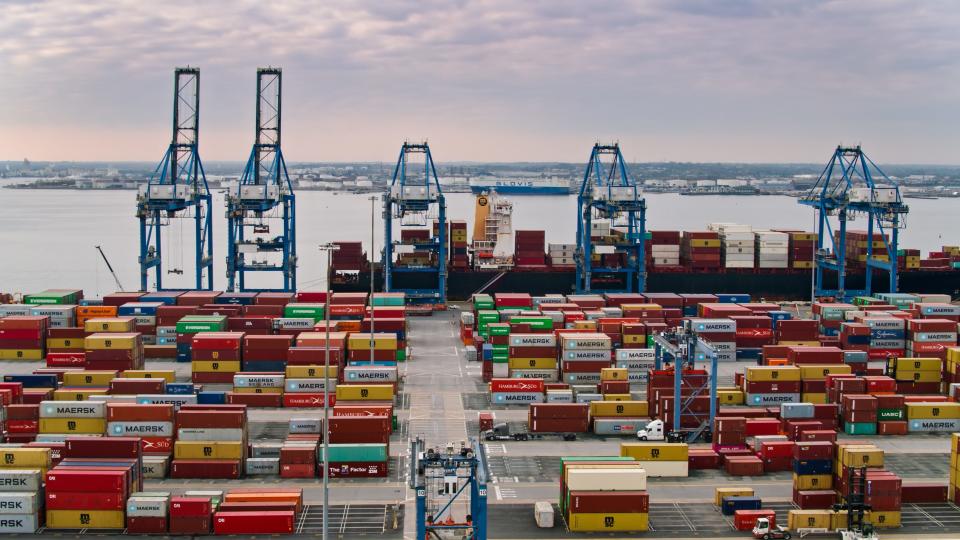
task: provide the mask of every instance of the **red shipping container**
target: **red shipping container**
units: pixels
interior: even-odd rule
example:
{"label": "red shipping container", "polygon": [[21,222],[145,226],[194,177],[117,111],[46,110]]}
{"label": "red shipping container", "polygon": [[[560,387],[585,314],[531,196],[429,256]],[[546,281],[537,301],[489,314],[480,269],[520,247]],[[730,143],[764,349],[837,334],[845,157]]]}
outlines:
{"label": "red shipping container", "polygon": [[798,442],[794,447],[794,451],[793,455],[795,459],[802,461],[813,460],[832,460],[834,457],[834,447],[832,442],[824,441],[806,441],[804,442]]}
{"label": "red shipping container", "polygon": [[764,469],[763,462],[758,458],[754,456],[731,456],[726,458],[725,467],[726,472],[733,476],[759,476],[764,474]]}
{"label": "red shipping container", "polygon": [[[282,402],[284,407],[295,408],[314,408],[323,407],[324,397],[324,393],[284,393]],[[330,407],[336,403],[336,398],[335,394],[331,392],[328,397]]]}
{"label": "red shipping container", "polygon": [[765,459],[788,458],[792,458],[794,454],[794,442],[790,441],[762,441],[760,445],[759,454],[761,458]]}
{"label": "red shipping container", "polygon": [[530,404],[528,412],[528,417],[538,419],[587,418],[589,415],[589,404],[585,403],[574,403],[570,404],[564,403],[546,403],[542,404]]}
{"label": "red shipping container", "polygon": [[944,484],[919,482],[913,482],[909,483],[903,483],[901,487],[901,503],[940,503],[947,502],[948,492],[948,486]]}
{"label": "red shipping container", "polygon": [[541,379],[498,379],[494,378],[490,383],[491,392],[523,392],[544,393],[544,381]]}
{"label": "red shipping container", "polygon": [[528,427],[531,432],[540,433],[584,433],[588,431],[589,427],[589,420],[585,417],[582,418],[534,419],[528,421]]}
{"label": "red shipping container", "polygon": [[315,478],[317,475],[317,464],[315,463],[282,463],[280,469],[280,478]]}
{"label": "red shipping container", "polygon": [[165,381],[160,379],[122,378],[111,380],[109,394],[129,395],[144,394],[163,394],[165,391]]}
{"label": "red shipping container", "polygon": [[225,410],[198,410],[182,407],[176,416],[177,428],[240,428],[244,426],[246,422],[246,416],[245,411],[241,412]]}
{"label": "red shipping container", "polygon": [[211,502],[208,498],[175,496],[170,498],[170,508],[169,512],[171,517],[205,517],[210,515],[212,511],[212,506]]}
{"label": "red shipping container", "polygon": [[571,513],[649,513],[649,494],[645,491],[620,491],[616,492],[606,491],[569,491],[569,502],[567,507]]}
{"label": "red shipping container", "polygon": [[734,526],[737,531],[751,531],[759,518],[768,518],[771,529],[776,528],[776,514],[774,510],[764,509],[758,510],[736,510],[734,513]]}
{"label": "red shipping container", "polygon": [[172,515],[169,520],[169,533],[173,535],[202,535],[209,534],[211,529],[212,516],[208,514],[205,516],[186,516],[176,517]]}
{"label": "red shipping container", "polygon": [[140,459],[141,451],[139,438],[133,437],[117,437],[103,438],[81,437],[70,437],[65,440],[63,458],[107,458]]}
{"label": "red shipping container", "polygon": [[251,407],[272,408],[280,408],[283,404],[283,394],[251,393],[245,393],[227,392],[227,400],[228,404],[239,404]]}
{"label": "red shipping container", "polygon": [[908,435],[908,421],[882,421],[877,423],[878,431],[879,435]]}
{"label": "red shipping container", "polygon": [[830,509],[836,500],[836,493],[831,490],[793,490],[793,501],[801,509]]}
{"label": "red shipping container", "polygon": [[168,521],[166,517],[127,517],[126,524],[127,530],[127,534],[163,534],[168,532]]}
{"label": "red shipping container", "polygon": [[46,490],[53,492],[59,491],[68,492],[82,492],[86,491],[119,492],[126,496],[126,490],[128,486],[129,471],[117,470],[89,470],[61,469],[57,468],[47,472],[46,481]]}
{"label": "red shipping container", "polygon": [[779,434],[780,426],[780,421],[775,418],[758,418],[754,419],[747,419],[745,426],[745,432],[746,436],[751,437],[759,435],[775,435]]}
{"label": "red shipping container", "polygon": [[125,509],[126,498],[122,491],[75,492],[53,491],[48,490],[46,494],[46,510],[108,510],[121,511]]}
{"label": "red shipping container", "polygon": [[[245,511],[298,511],[297,504],[293,502],[275,501],[253,502],[234,502],[229,501],[220,503],[217,510],[226,512]],[[230,490],[231,494],[235,490]]]}
{"label": "red shipping container", "polygon": [[701,449],[689,449],[688,458],[688,467],[691,469],[718,469],[721,465],[721,459],[719,454],[714,450],[705,448]]}
{"label": "red shipping container", "polygon": [[174,409],[172,404],[143,404],[121,403],[108,403],[107,408],[107,420],[112,422],[115,421],[155,421],[159,422],[172,421],[174,417]]}

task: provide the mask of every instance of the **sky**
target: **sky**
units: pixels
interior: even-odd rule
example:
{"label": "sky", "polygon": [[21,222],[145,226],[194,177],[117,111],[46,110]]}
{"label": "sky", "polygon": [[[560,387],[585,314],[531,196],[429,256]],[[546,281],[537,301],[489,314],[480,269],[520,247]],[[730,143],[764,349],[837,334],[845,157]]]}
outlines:
{"label": "sky", "polygon": [[169,142],[174,67],[190,65],[201,69],[200,154],[204,160],[244,161],[254,138],[255,68],[274,65],[283,68],[283,149],[288,161],[394,161],[403,140],[429,140],[436,161],[585,161],[594,142],[619,141],[628,161],[826,162],[836,144],[860,144],[877,163],[960,164],[960,3],[953,0],[646,0],[402,0],[145,2],[138,0],[0,1],[0,160],[158,161]]}

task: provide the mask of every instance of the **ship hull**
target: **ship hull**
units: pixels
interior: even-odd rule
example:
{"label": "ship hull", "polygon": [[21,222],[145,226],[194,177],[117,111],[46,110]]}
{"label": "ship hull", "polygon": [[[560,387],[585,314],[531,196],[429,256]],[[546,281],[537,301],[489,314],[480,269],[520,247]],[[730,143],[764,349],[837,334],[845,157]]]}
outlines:
{"label": "ship hull", "polygon": [[487,186],[479,185],[470,185],[471,190],[474,194],[478,194],[494,190],[499,194],[524,195],[570,195],[570,190],[568,187],[558,186],[544,186],[540,187],[503,185],[491,185]]}
{"label": "ship hull", "polygon": [[[704,293],[744,293],[756,298],[775,300],[809,300],[811,293],[811,271],[778,271],[728,270],[720,272],[649,272],[647,280],[647,292]],[[492,271],[450,271],[448,275],[448,300],[462,302],[478,291],[489,293],[506,292],[523,292],[538,296],[553,293],[573,293],[576,273],[572,270],[551,270],[523,271],[513,270],[504,272]],[[957,296],[960,289],[960,271],[928,271],[916,270],[900,273],[900,290],[918,293],[939,293]],[[411,273],[395,277],[395,288],[424,288],[436,285],[424,281],[429,275]],[[336,291],[369,291],[369,273],[364,273],[357,281],[347,284],[333,284]],[[863,288],[864,274],[847,274],[847,289]],[[879,273],[874,278],[875,292],[886,292],[887,281]],[[623,286],[612,277],[606,288],[614,290]],[[382,276],[379,271],[375,275],[377,290],[382,286]],[[827,278],[827,287],[836,285]],[[602,293],[603,288],[595,288],[593,292]]]}

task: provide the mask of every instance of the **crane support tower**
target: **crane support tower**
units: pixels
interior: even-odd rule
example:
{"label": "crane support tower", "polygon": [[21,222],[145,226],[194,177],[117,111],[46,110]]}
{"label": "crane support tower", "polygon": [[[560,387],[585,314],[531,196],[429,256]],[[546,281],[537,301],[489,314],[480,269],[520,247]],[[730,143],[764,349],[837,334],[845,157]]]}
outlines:
{"label": "crane support tower", "polygon": [[[296,235],[295,196],[288,174],[281,148],[282,69],[269,67],[257,69],[257,88],[255,140],[243,173],[237,186],[227,192],[228,246],[227,267],[228,291],[291,292],[296,289]],[[282,277],[282,285],[274,288],[260,288],[248,286],[246,273],[260,273],[279,273]]]}
{"label": "crane support tower", "polygon": [[[898,292],[898,232],[906,225],[905,219],[909,209],[903,202],[899,188],[863,151],[859,145],[855,147],[838,146],[812,189],[800,199],[798,203],[814,208],[817,219],[817,247],[815,252],[814,297],[833,297],[846,301],[856,296],[872,294],[874,271],[886,272],[889,279],[889,292]],[[847,271],[851,257],[864,268],[865,289],[853,290],[846,287]],[[858,215],[865,216],[866,222],[865,238],[851,245],[847,225]],[[836,275],[836,288],[828,287],[825,281],[825,271]],[[837,222],[835,230],[831,225],[831,217]]]}
{"label": "crane support tower", "polygon": [[424,440],[417,438],[410,441],[410,456],[409,487],[416,493],[416,539],[456,537],[471,540],[487,540],[487,486],[489,469],[483,444],[472,438],[468,447],[464,441],[457,446],[450,444],[443,448],[426,448]]}
{"label": "crane support tower", "polygon": [[[682,433],[687,442],[696,442],[700,437],[710,441],[715,417],[717,412],[718,356],[716,349],[711,342],[699,336],[693,322],[685,320],[681,326],[671,331],[662,333],[653,337],[655,353],[655,370],[663,370],[666,362],[673,362],[674,388],[674,405],[672,415],[672,430]],[[709,408],[707,413],[696,410],[695,399],[701,396],[709,396],[710,400]],[[696,370],[696,362],[709,363],[709,371]],[[685,428],[685,425],[696,424]]]}
{"label": "crane support tower", "polygon": [[[163,262],[164,255],[161,240],[162,229],[171,225],[174,219],[193,219],[195,232],[194,249],[195,281],[192,287],[198,290],[213,290],[213,254],[211,206],[212,200],[198,152],[199,96],[200,73],[198,68],[175,68],[174,75],[173,131],[170,145],[145,186],[140,187],[137,197],[137,214],[140,236],[139,264],[140,268],[140,291],[149,290],[151,269],[154,274],[156,290],[165,290],[163,279],[165,273],[183,274],[184,270]],[[171,235],[167,235],[167,249],[171,242]],[[181,253],[183,245],[181,237]]]}
{"label": "crane support tower", "polygon": [[[646,272],[645,249],[646,225],[646,204],[640,188],[630,176],[618,142],[611,145],[594,144],[578,195],[576,256],[576,289],[579,294],[594,291],[611,292],[641,292],[645,290]],[[621,286],[599,287],[599,277],[612,278]],[[597,235],[606,239],[596,243],[592,240]]]}
{"label": "crane support tower", "polygon": [[[427,143],[414,143],[404,142],[388,190],[383,196],[383,218],[385,230],[383,258],[384,290],[388,292],[404,292],[408,303],[441,307],[446,306],[447,262],[448,236],[445,199],[440,186],[431,152]],[[401,227],[416,227],[408,235],[402,230],[399,242],[393,238],[394,220],[400,220]],[[409,163],[410,157],[422,155],[423,163]]]}

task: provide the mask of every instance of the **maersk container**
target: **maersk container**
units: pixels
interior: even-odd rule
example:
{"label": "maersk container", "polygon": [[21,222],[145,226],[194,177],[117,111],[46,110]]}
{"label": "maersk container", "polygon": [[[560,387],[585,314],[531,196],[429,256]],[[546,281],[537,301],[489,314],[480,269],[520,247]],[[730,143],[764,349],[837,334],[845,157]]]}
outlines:
{"label": "maersk container", "polygon": [[541,347],[550,348],[556,346],[556,337],[552,334],[510,334],[510,344],[515,347]]}
{"label": "maersk container", "polygon": [[394,367],[377,367],[351,366],[344,369],[344,379],[348,381],[373,382],[397,382],[398,378],[398,370]]}
{"label": "maersk container", "polygon": [[636,362],[640,365],[645,365],[648,363],[652,366],[655,361],[655,349],[651,348],[641,348],[637,349],[616,349],[616,359],[618,363],[623,362]]}
{"label": "maersk container", "polygon": [[801,400],[801,394],[797,393],[771,393],[767,394],[746,394],[746,404],[750,406],[770,406],[779,405],[785,403],[799,403]]}
{"label": "maersk container", "polygon": [[130,421],[123,422],[109,422],[107,425],[107,435],[113,437],[172,437],[174,433],[173,422]]}
{"label": "maersk container", "polygon": [[23,492],[0,492],[0,521],[7,518],[9,514],[30,514],[35,513],[38,509],[38,494],[35,492]]}
{"label": "maersk container", "polygon": [[566,360],[581,361],[589,361],[610,362],[612,359],[612,351],[608,349],[606,350],[581,350],[563,350],[561,354],[562,359]]}
{"label": "maersk container", "polygon": [[595,401],[603,401],[603,395],[599,393],[594,393],[578,392],[575,394],[577,403],[589,403]]}
{"label": "maersk container", "polygon": [[960,419],[914,419],[908,421],[908,432],[953,432],[960,431]]}
{"label": "maersk container", "polygon": [[238,373],[233,376],[233,386],[239,388],[284,388],[285,375],[281,374],[272,375],[270,374],[248,374]]}
{"label": "maersk container", "polygon": [[39,525],[39,520],[38,513],[32,513],[28,514],[14,514],[4,515],[0,522],[0,534],[31,534],[35,533]]}
{"label": "maersk container", "polygon": [[[386,462],[389,458],[387,444],[328,444],[329,450],[330,462],[334,463],[343,462]],[[325,455],[321,446],[318,456],[320,463],[324,462]]]}
{"label": "maersk container", "polygon": [[729,319],[714,319],[694,318],[689,321],[690,327],[692,331],[699,334],[708,333],[732,333],[736,332],[736,321]]}
{"label": "maersk container", "polygon": [[81,401],[43,401],[40,405],[40,410],[39,414],[40,418],[106,418],[106,404],[101,402]]}
{"label": "maersk container", "polygon": [[563,375],[563,382],[573,385],[591,384],[593,385],[601,383],[600,373],[588,372],[565,372]]}
{"label": "maersk container", "polygon": [[251,458],[246,459],[245,466],[245,473],[250,476],[261,475],[280,475],[280,458]]}
{"label": "maersk container", "polygon": [[[296,393],[321,393],[328,391],[324,378],[291,378],[286,380],[285,387],[285,392]],[[335,391],[337,381],[335,377],[333,378],[328,378],[330,392]]]}
{"label": "maersk container", "polygon": [[18,469],[4,469],[0,468],[0,490],[7,492],[35,492],[39,490],[41,486],[40,470]]}
{"label": "maersk container", "polygon": [[491,395],[491,402],[494,404],[518,404],[543,403],[545,394],[532,392],[493,392]]}

